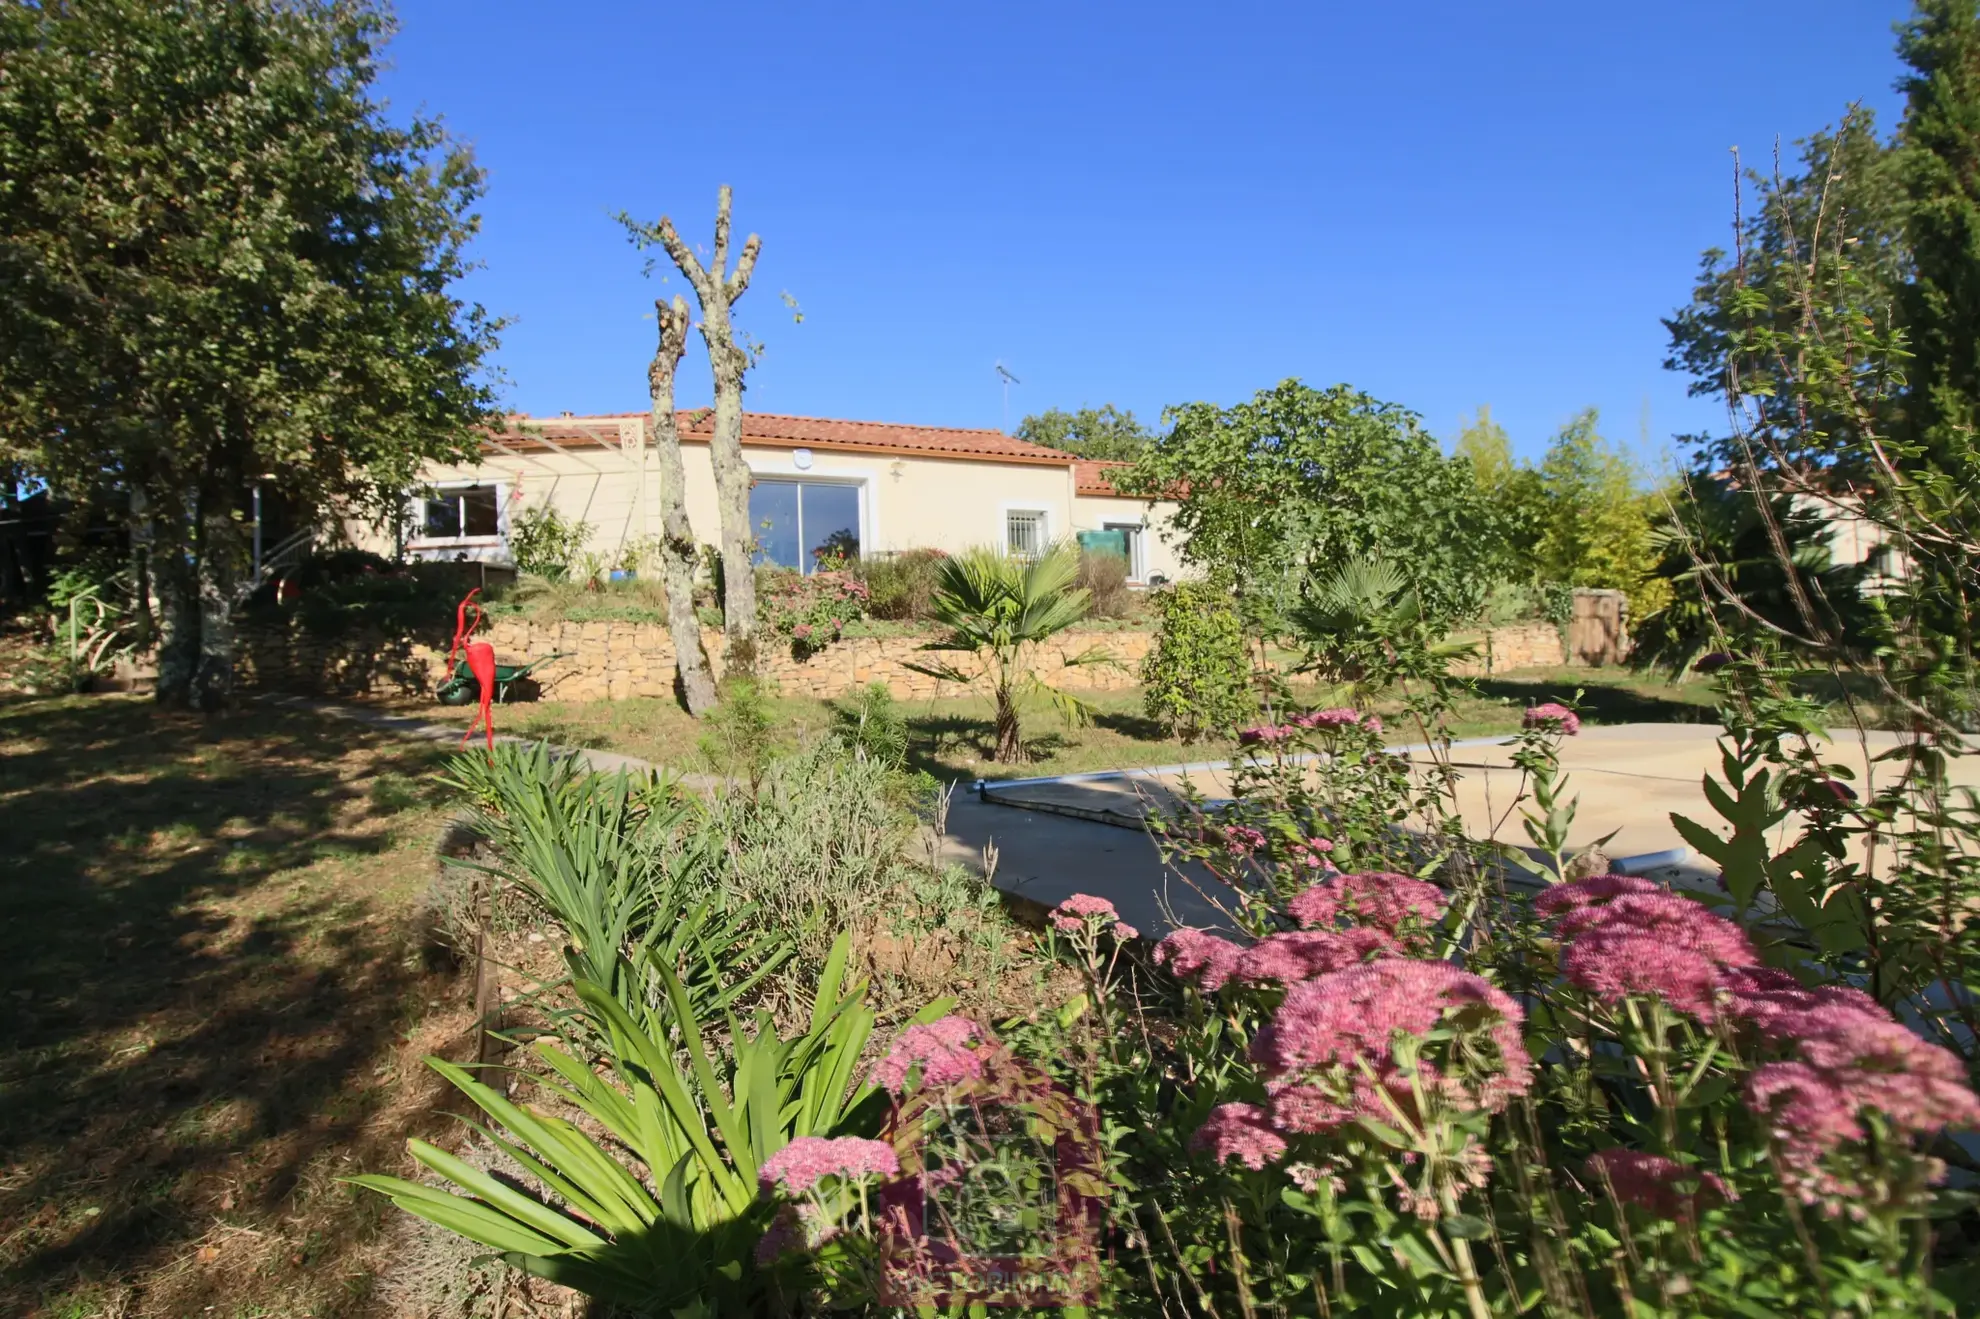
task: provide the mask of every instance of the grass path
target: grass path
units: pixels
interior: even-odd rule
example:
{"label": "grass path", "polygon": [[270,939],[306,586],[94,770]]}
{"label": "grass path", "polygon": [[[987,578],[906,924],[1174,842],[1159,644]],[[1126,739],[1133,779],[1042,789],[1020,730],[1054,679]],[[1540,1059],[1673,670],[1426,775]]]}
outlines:
{"label": "grass path", "polygon": [[0,700],[0,1004],[0,1314],[30,1316],[324,1316],[381,1314],[373,1293],[385,1211],[335,1180],[361,1169],[405,1169],[404,1136],[445,1129],[423,1053],[457,1051],[472,1038],[466,979],[427,967],[412,931],[414,908],[434,873],[433,844],[443,817],[428,775],[445,749],[401,741],[318,715],[253,708],[215,720],[163,711],[139,698]]}
{"label": "grass path", "polygon": [[[901,703],[910,725],[910,763],[944,780],[1055,774],[1164,764],[1224,756],[1230,748],[1218,742],[1188,746],[1167,736],[1142,713],[1139,690],[1091,695],[1098,716],[1091,727],[1071,729],[1049,708],[1029,712],[1025,724],[1034,759],[1021,769],[996,765],[988,759],[994,733],[989,703],[973,696]],[[1557,669],[1522,672],[1478,681],[1475,693],[1460,698],[1451,731],[1460,738],[1514,731],[1527,704],[1565,698],[1584,688],[1583,706],[1588,723],[1703,722],[1713,719],[1713,692],[1703,680],[1674,685],[1621,670]],[[500,707],[497,724],[505,732],[625,753],[686,770],[706,767],[697,745],[704,730],[669,700],[643,699],[612,702],[538,702]],[[789,696],[775,701],[779,736],[788,744],[835,725],[845,703]],[[1396,727],[1398,739],[1413,740],[1413,730]],[[1321,693],[1309,693],[1316,703],[1325,703]]]}

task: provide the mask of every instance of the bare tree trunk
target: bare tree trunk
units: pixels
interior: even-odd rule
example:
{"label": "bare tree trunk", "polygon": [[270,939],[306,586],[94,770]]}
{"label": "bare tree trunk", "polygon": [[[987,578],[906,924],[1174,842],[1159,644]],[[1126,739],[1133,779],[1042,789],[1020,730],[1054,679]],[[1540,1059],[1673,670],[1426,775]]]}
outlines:
{"label": "bare tree trunk", "polygon": [[726,184],[719,191],[713,252],[706,268],[681,239],[668,217],[660,219],[657,239],[695,290],[702,314],[700,328],[710,356],[715,400],[711,458],[717,489],[721,528],[727,666],[731,673],[751,674],[755,668],[757,617],[753,562],[754,538],[748,511],[748,495],[752,478],[741,450],[742,398],[749,355],[736,344],[730,309],[746,290],[762,244],[754,233],[744,243],[733,270],[727,271],[730,243],[732,191]]}
{"label": "bare tree trunk", "polygon": [[160,636],[155,697],[162,705],[189,706],[200,653],[200,613],[193,543],[189,543],[190,520],[184,509],[172,508],[152,521],[148,562],[160,601]]}
{"label": "bare tree trunk", "polygon": [[198,708],[211,712],[225,708],[231,698],[234,674],[234,629],[231,615],[241,556],[241,539],[231,501],[223,498],[202,498],[197,578],[200,622],[197,666],[192,680],[190,698]]}
{"label": "bare tree trunk", "polygon": [[665,587],[669,626],[676,656],[681,698],[688,712],[697,718],[717,703],[716,691],[693,603],[694,577],[699,558],[698,547],[685,507],[685,478],[675,406],[675,375],[686,345],[691,315],[684,299],[676,295],[671,305],[661,298],[654,301],[659,328],[658,348],[648,371],[654,446],[657,455],[662,532],[659,554]]}

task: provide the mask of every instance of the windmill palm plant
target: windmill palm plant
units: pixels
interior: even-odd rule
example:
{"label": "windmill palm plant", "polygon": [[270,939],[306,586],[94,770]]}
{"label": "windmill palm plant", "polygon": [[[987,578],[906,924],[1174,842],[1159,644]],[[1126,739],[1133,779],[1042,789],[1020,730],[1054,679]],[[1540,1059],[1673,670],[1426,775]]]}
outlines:
{"label": "windmill palm plant", "polygon": [[[1044,694],[1075,727],[1091,720],[1091,709],[1076,697],[1046,684],[1035,672],[1036,648],[1081,621],[1088,612],[1089,592],[1077,586],[1079,555],[1076,548],[1062,542],[1031,561],[1015,558],[990,547],[977,547],[943,562],[933,601],[933,616],[948,632],[923,650],[971,653],[978,658],[980,672],[972,675],[950,661],[911,666],[937,679],[988,686],[995,708],[995,761],[1010,764],[1024,759],[1019,710],[1026,697]],[[1095,648],[1064,658],[1066,665],[1112,662],[1105,649]]]}
{"label": "windmill palm plant", "polygon": [[1442,681],[1451,663],[1470,654],[1474,643],[1449,641],[1441,622],[1430,615],[1421,597],[1395,563],[1375,557],[1348,559],[1313,582],[1287,613],[1294,631],[1309,654],[1303,667],[1334,683],[1348,685],[1359,702],[1376,695],[1377,676]]}

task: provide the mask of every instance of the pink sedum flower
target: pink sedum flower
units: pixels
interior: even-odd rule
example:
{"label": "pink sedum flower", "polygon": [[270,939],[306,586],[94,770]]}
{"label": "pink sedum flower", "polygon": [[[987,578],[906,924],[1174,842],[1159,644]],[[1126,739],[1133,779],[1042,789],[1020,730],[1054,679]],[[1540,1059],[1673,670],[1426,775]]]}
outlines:
{"label": "pink sedum flower", "polygon": [[1111,932],[1116,941],[1124,943],[1132,941],[1140,937],[1140,933],[1138,929],[1124,922],[1116,921],[1112,927]]}
{"label": "pink sedum flower", "polygon": [[1312,711],[1297,717],[1293,722],[1303,728],[1322,728],[1331,729],[1352,726],[1362,722],[1362,717],[1358,711],[1349,707],[1335,707]]}
{"label": "pink sedum flower", "polygon": [[1399,874],[1380,872],[1339,875],[1294,895],[1287,905],[1288,914],[1305,929],[1334,928],[1339,922],[1374,927],[1394,936],[1410,919],[1426,925],[1439,921],[1446,907],[1445,895],[1436,885]]}
{"label": "pink sedum flower", "polygon": [[[1342,1066],[1359,1073],[1358,1059],[1382,1078],[1394,1077],[1393,1041],[1398,1033],[1422,1037],[1456,1015],[1474,1024],[1485,1018],[1487,1032],[1499,1055],[1497,1074],[1485,1080],[1476,1093],[1458,1097],[1494,1112],[1530,1085],[1532,1066],[1519,1030],[1524,1013],[1509,996],[1479,977],[1444,962],[1384,958],[1292,985],[1270,1026],[1253,1040],[1253,1056],[1274,1079],[1295,1079],[1308,1070]],[[1441,1078],[1427,1062],[1418,1066],[1426,1086],[1448,1090],[1457,1084],[1454,1078]]]}
{"label": "pink sedum flower", "polygon": [[1741,927],[1708,912],[1701,904],[1666,893],[1628,893],[1603,904],[1571,908],[1558,920],[1557,931],[1568,944],[1561,957],[1561,973],[1571,983],[1612,1006],[1633,994],[1654,994],[1677,1010],[1708,1021],[1718,1014],[1721,978],[1728,969],[1747,966],[1759,959]]}
{"label": "pink sedum flower", "polygon": [[1203,992],[1214,993],[1233,977],[1244,950],[1231,941],[1199,929],[1183,928],[1175,931],[1160,941],[1153,954],[1157,965],[1165,965],[1178,978],[1194,981]]}
{"label": "pink sedum flower", "polygon": [[1732,995],[1727,1012],[1756,1026],[1764,1037],[1776,1040],[1798,1038],[1804,1021],[1815,1009],[1834,1006],[1852,1008],[1874,1018],[1888,1019],[1889,1015],[1869,994],[1855,988],[1833,985],[1806,988],[1788,972],[1766,967],[1748,967],[1728,972],[1721,980],[1722,987]]}
{"label": "pink sedum flower", "polygon": [[1967,1084],[1965,1069],[1956,1054],[1922,1039],[1877,1006],[1871,1011],[1852,1001],[1834,1000],[1762,1025],[1794,1036],[1796,1059],[1762,1064],[1747,1078],[1747,1105],[1771,1120],[1792,1187],[1805,1201],[1862,1196],[1865,1189],[1824,1162],[1842,1146],[1863,1141],[1868,1133],[1861,1116],[1873,1109],[1903,1137],[1929,1136],[1946,1128],[1980,1126],[1980,1102]]}
{"label": "pink sedum flower", "polygon": [[1256,1106],[1242,1103],[1228,1103],[1213,1109],[1205,1122],[1191,1137],[1188,1147],[1195,1152],[1211,1152],[1220,1164],[1234,1157],[1248,1168],[1257,1171],[1282,1157],[1287,1148],[1286,1140],[1272,1127],[1268,1113]]}
{"label": "pink sedum flower", "polygon": [[1110,901],[1087,894],[1075,894],[1060,903],[1053,911],[1052,922],[1057,929],[1067,932],[1076,932],[1083,929],[1087,918],[1094,917],[1117,923],[1119,919],[1118,912]]}
{"label": "pink sedum flower", "polygon": [[1555,702],[1548,702],[1528,708],[1524,713],[1523,726],[1528,729],[1556,729],[1565,735],[1572,736],[1578,734],[1581,722],[1577,714],[1565,706]]}
{"label": "pink sedum flower", "polygon": [[976,1024],[964,1018],[949,1015],[929,1024],[910,1026],[897,1037],[887,1055],[873,1068],[872,1083],[896,1094],[903,1093],[907,1077],[917,1064],[921,1067],[921,1083],[925,1086],[945,1086],[981,1077],[984,1060],[969,1043],[981,1036]]}
{"label": "pink sedum flower", "polygon": [[1357,965],[1371,958],[1398,951],[1396,941],[1382,930],[1359,927],[1345,931],[1307,930],[1274,934],[1243,950],[1238,958],[1233,978],[1247,983],[1272,982],[1289,985]]}
{"label": "pink sedum flower", "polygon": [[892,1147],[883,1142],[852,1137],[831,1138],[799,1137],[764,1161],[759,1171],[759,1180],[764,1187],[781,1186],[791,1194],[803,1194],[828,1176],[851,1179],[873,1176],[896,1176],[899,1171],[898,1157]]}
{"label": "pink sedum flower", "polygon": [[1590,1177],[1606,1181],[1620,1202],[1642,1208],[1659,1217],[1672,1220],[1690,1216],[1707,1200],[1723,1201],[1736,1198],[1726,1184],[1713,1173],[1684,1165],[1668,1158],[1645,1152],[1618,1148],[1599,1152],[1586,1161]]}
{"label": "pink sedum flower", "polygon": [[1268,842],[1264,832],[1248,826],[1234,825],[1225,827],[1221,832],[1225,850],[1234,858],[1242,858],[1263,850]]}
{"label": "pink sedum flower", "polygon": [[1241,730],[1238,736],[1239,746],[1276,746],[1289,740],[1297,730],[1290,725],[1261,725]]}
{"label": "pink sedum flower", "polygon": [[1664,887],[1649,880],[1631,876],[1609,874],[1552,886],[1535,899],[1534,908],[1541,916],[1554,916],[1568,910],[1601,904],[1630,894],[1661,894],[1669,892]]}

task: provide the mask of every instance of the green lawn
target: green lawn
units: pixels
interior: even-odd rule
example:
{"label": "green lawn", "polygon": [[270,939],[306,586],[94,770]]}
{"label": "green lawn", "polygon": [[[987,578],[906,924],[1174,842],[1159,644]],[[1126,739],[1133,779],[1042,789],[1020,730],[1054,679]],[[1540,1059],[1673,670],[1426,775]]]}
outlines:
{"label": "green lawn", "polygon": [[[1027,714],[1025,728],[1034,756],[1025,767],[998,766],[987,759],[993,742],[990,705],[978,697],[903,703],[910,727],[910,762],[944,780],[1059,774],[1224,758],[1231,748],[1216,742],[1188,746],[1166,736],[1143,714],[1139,690],[1093,694],[1096,720],[1089,728],[1070,728],[1044,704]],[[1514,731],[1525,706],[1546,700],[1566,700],[1584,688],[1582,703],[1588,723],[1701,722],[1713,719],[1713,691],[1702,679],[1674,685],[1618,669],[1533,670],[1481,680],[1457,705],[1451,730],[1458,738]],[[614,702],[540,702],[501,707],[497,723],[504,732],[630,754],[684,770],[706,767],[697,747],[702,730],[670,700],[646,699]],[[790,743],[832,727],[839,717],[840,702],[790,697],[776,700],[781,736]],[[1399,741],[1412,740],[1414,731],[1395,719],[1391,730]],[[1312,703],[1323,703],[1324,692],[1306,692]]]}
{"label": "green lawn", "polygon": [[443,748],[393,740],[341,720],[253,707],[216,719],[164,711],[141,697],[0,698],[0,1129],[0,1313],[12,1315],[373,1315],[385,1212],[336,1179],[362,1169],[405,1170],[404,1136],[447,1129],[422,1053],[458,1051],[473,1038],[469,978],[428,968],[415,931],[415,910],[435,871],[434,842],[447,816],[429,775]]}

